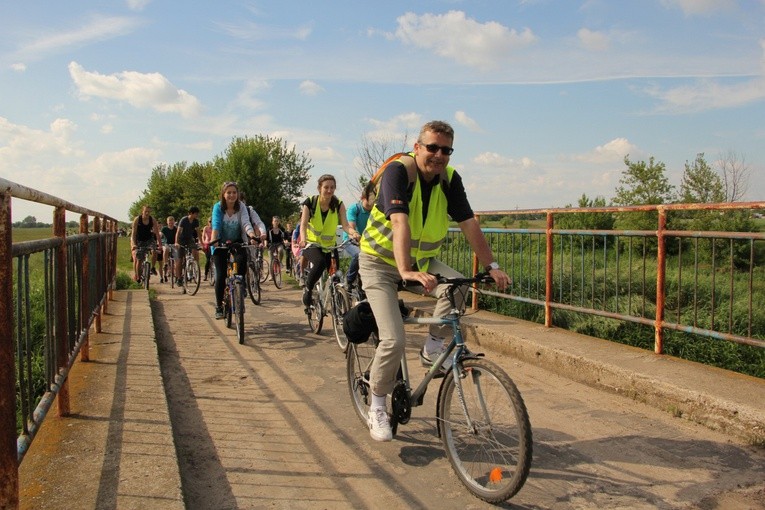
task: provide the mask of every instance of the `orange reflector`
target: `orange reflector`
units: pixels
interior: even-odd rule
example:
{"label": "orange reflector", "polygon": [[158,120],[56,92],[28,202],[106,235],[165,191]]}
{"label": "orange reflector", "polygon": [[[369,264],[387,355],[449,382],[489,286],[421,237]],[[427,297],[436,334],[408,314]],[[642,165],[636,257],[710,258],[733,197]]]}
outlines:
{"label": "orange reflector", "polygon": [[496,483],[501,481],[503,477],[501,468],[496,467],[495,468],[491,470],[489,479],[491,480],[489,481]]}

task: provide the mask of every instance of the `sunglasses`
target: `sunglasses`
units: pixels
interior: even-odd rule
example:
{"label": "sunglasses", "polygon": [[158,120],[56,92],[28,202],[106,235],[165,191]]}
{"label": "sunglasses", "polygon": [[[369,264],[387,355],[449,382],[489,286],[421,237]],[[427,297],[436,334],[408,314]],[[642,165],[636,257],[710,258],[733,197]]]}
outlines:
{"label": "sunglasses", "polygon": [[446,146],[440,146],[436,144],[428,144],[424,145],[420,144],[430,153],[435,154],[440,150],[442,154],[448,156],[452,154],[454,150],[452,147]]}
{"label": "sunglasses", "polygon": [[223,186],[225,187],[234,186],[238,186],[236,181],[226,181]]}

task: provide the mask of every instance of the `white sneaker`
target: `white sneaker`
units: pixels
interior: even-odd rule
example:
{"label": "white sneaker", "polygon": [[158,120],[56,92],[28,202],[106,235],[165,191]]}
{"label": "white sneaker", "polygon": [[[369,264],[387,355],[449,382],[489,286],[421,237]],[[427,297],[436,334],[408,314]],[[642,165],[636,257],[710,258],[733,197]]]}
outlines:
{"label": "white sneaker", "polygon": [[[422,364],[426,366],[431,366],[446,349],[447,346],[444,343],[444,339],[428,334],[426,341],[420,353],[420,359]],[[442,369],[446,370],[450,368],[451,364],[451,361],[448,357],[442,364]]]}
{"label": "white sneaker", "polygon": [[376,408],[370,408],[368,414],[368,425],[370,429],[370,436],[376,441],[392,441],[392,430],[390,426],[389,418],[385,407],[378,407]]}

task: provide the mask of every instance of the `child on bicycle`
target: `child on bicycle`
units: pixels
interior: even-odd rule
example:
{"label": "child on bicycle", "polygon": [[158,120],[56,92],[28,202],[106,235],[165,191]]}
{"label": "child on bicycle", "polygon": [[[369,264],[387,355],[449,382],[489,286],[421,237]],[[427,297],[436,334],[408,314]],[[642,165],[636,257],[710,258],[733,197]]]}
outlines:
{"label": "child on bicycle", "polygon": [[[449,313],[451,305],[445,295],[446,285],[436,285],[435,272],[445,276],[459,276],[457,272],[436,259],[448,231],[450,217],[457,223],[474,252],[501,289],[506,288],[509,278],[499,267],[471,209],[460,176],[449,163],[454,135],[452,127],[445,122],[434,121],[423,125],[412,151],[388,163],[381,176],[377,198],[361,241],[360,272],[366,293],[379,329],[379,342],[370,371],[372,397],[368,418],[371,438],[377,441],[392,441],[392,432],[386,409],[387,395],[392,392],[406,340],[403,322],[398,303],[398,284],[403,280],[417,283],[423,287],[425,292],[438,298],[433,317],[442,317]],[[432,325],[420,356],[423,363],[430,363],[443,352],[445,339],[451,332],[442,326]]]}
{"label": "child on bicycle", "polygon": [[271,228],[268,229],[267,234],[267,240],[269,248],[269,252],[272,260],[277,256],[281,262],[281,260],[285,250],[284,246],[286,239],[286,234],[280,225],[280,218],[277,216],[273,216]]}

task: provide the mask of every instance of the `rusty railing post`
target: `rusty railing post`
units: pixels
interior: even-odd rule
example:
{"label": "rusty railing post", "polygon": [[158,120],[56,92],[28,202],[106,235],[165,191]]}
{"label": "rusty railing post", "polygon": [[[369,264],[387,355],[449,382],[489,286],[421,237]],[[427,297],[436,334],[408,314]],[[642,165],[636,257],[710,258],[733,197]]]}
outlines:
{"label": "rusty railing post", "polygon": [[[104,258],[104,252],[102,248],[103,247],[104,239],[100,236],[102,228],[100,218],[95,216],[93,219],[93,232],[97,235],[96,242],[96,247],[97,275],[95,275],[96,281],[101,282],[105,279],[107,274],[106,269],[106,262]],[[103,298],[103,310],[100,304],[92,311],[95,313],[95,330],[98,334],[102,332],[101,320],[102,314],[106,312],[106,304],[107,300]],[[104,296],[100,292],[97,296]],[[100,287],[97,291],[102,291]]]}
{"label": "rusty railing post", "polygon": [[[473,283],[473,289],[472,296],[471,307],[473,311],[478,311],[478,305],[477,284]],[[479,270],[479,262],[477,256],[474,251],[472,259],[472,275],[476,275]],[[480,229],[480,215],[476,214],[475,217]]]}
{"label": "rusty railing post", "polygon": [[[80,320],[83,331],[84,338],[80,350],[80,360],[84,362],[89,361],[89,326],[90,315],[92,311],[89,300],[90,275],[89,272],[89,238],[82,245],[80,295]],[[80,218],[79,229],[80,234],[88,234],[88,214],[81,214]]]}
{"label": "rusty railing post", "polygon": [[[69,346],[68,341],[67,260],[66,225],[65,216],[66,208],[59,206],[54,209],[53,230],[53,236],[62,238],[63,242],[56,250],[54,257],[54,284],[55,306],[54,312],[55,322],[56,366],[58,374],[68,365]],[[68,385],[68,379],[63,381],[57,396],[58,412],[59,417],[68,416],[70,412]]]}
{"label": "rusty railing post", "polygon": [[545,327],[552,327],[552,309],[551,304],[553,297],[553,235],[552,230],[554,225],[552,212],[548,211],[546,215],[546,257],[545,280],[545,305],[544,309],[545,317]]}
{"label": "rusty railing post", "polygon": [[655,354],[662,354],[663,350],[663,330],[665,299],[666,245],[665,235],[666,225],[666,210],[660,206],[658,207],[657,254],[657,269],[656,292],[655,342]]}
{"label": "rusty railing post", "polygon": [[0,508],[17,509],[19,502],[19,489],[16,422],[16,392],[13,329],[14,316],[12,306],[13,301],[12,266],[11,195],[9,191],[0,192],[0,281],[7,282],[0,286],[0,368],[0,439]]}

